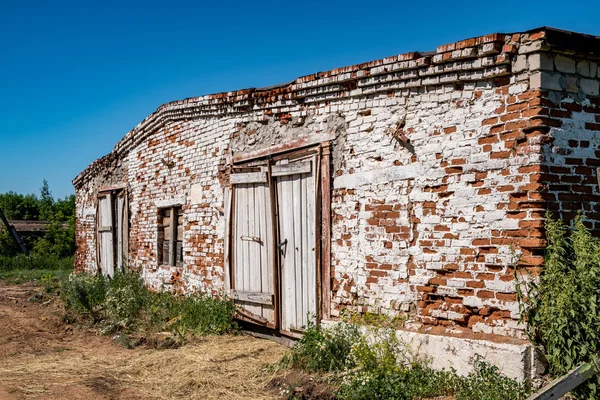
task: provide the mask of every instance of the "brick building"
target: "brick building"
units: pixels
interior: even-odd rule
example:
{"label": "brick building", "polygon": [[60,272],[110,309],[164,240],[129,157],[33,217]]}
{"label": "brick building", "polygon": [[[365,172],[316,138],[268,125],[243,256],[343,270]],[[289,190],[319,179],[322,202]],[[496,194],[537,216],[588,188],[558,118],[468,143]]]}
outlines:
{"label": "brick building", "polygon": [[322,320],[336,319],[342,310],[409,316],[407,326],[422,331],[432,327],[449,336],[453,333],[522,338],[514,280],[514,265],[537,273],[543,262],[544,241],[543,218],[548,209],[569,220],[579,210],[585,210],[591,228],[600,230],[600,197],[596,169],[600,164],[600,38],[546,27],[521,33],[488,35],[437,47],[435,52],[414,52],[301,77],[286,85],[216,94],[167,103],[126,134],[110,154],[94,162],[74,180],[77,199],[77,269],[110,273],[125,265],[140,270],[149,285],[186,292],[196,290],[230,293],[241,306],[240,317],[296,337],[310,312]]}

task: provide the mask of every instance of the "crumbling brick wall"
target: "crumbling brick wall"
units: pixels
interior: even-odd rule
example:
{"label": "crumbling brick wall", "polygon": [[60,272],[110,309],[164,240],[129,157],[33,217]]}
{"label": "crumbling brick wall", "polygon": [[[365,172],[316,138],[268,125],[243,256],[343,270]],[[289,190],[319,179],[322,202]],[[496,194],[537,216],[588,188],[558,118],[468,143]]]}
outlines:
{"label": "crumbling brick wall", "polygon": [[[156,288],[166,285],[180,291],[205,290],[216,292],[224,290],[224,246],[225,220],[222,213],[231,153],[260,149],[299,138],[335,135],[332,148],[331,269],[331,307],[333,318],[344,308],[393,315],[408,313],[413,321],[436,325],[456,325],[472,328],[475,332],[520,335],[514,277],[515,267],[537,274],[543,262],[544,235],[543,220],[546,209],[557,210],[561,217],[571,218],[578,208],[589,212],[589,224],[597,229],[598,204],[595,169],[599,159],[598,66],[591,55],[564,54],[552,31],[544,29],[515,35],[494,34],[439,47],[434,54],[411,53],[298,78],[290,84],[263,90],[252,89],[200,97],[164,105],[127,135],[114,149],[128,165],[126,176],[130,198],[130,266],[141,269],[147,282]],[[157,255],[159,209],[181,204],[184,214],[184,267],[160,266]],[[78,219],[93,202],[101,168],[91,169],[77,179]],[[78,224],[78,267],[93,269],[93,226],[84,217]]]}

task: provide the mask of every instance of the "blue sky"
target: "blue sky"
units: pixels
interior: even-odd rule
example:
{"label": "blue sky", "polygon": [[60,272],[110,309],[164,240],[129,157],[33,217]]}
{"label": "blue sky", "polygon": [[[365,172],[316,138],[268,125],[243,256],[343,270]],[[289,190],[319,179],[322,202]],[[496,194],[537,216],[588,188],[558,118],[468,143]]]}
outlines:
{"label": "blue sky", "polygon": [[93,160],[109,152],[121,137],[160,105],[169,101],[210,93],[283,83],[302,75],[415,50],[428,51],[442,44],[494,32],[515,32],[546,25],[600,36],[600,1],[502,1],[387,1],[261,1],[170,2],[140,1],[3,1],[0,13],[0,194],[10,190],[25,193],[36,192],[46,178],[55,197],[61,197],[74,192],[70,181]]}

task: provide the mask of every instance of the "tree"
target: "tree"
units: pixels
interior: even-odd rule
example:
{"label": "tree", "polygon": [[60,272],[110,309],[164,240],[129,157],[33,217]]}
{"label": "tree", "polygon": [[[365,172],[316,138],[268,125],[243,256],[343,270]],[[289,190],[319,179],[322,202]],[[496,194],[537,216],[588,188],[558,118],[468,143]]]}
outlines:
{"label": "tree", "polygon": [[40,218],[43,220],[50,220],[54,213],[54,200],[50,191],[49,186],[47,180],[44,179],[42,188],[40,190],[39,206],[40,212]]}

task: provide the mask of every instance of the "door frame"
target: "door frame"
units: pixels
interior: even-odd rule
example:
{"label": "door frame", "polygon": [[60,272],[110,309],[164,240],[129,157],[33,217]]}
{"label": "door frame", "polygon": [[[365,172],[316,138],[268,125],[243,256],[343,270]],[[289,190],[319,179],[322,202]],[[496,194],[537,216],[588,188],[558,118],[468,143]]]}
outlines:
{"label": "door frame", "polygon": [[[302,334],[281,330],[281,265],[276,246],[279,237],[278,206],[276,183],[271,174],[272,165],[277,161],[283,159],[295,159],[304,158],[310,155],[316,155],[317,162],[316,171],[316,240],[316,269],[317,323],[324,319],[330,319],[331,291],[331,142],[335,138],[331,136],[317,140],[302,139],[280,145],[272,146],[261,150],[235,154],[231,156],[230,174],[237,168],[247,168],[266,164],[272,206],[271,211],[273,230],[273,236],[271,240],[273,246],[274,284],[275,297],[274,304],[275,324],[258,324],[279,330],[281,334],[297,338]],[[234,269],[233,260],[235,229],[232,216],[235,209],[235,191],[230,183],[225,208],[227,212],[225,253],[226,289],[234,289]],[[247,316],[238,314],[238,318],[255,324],[259,322]]]}

